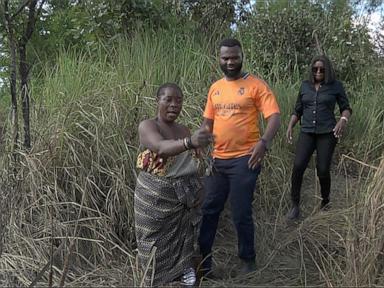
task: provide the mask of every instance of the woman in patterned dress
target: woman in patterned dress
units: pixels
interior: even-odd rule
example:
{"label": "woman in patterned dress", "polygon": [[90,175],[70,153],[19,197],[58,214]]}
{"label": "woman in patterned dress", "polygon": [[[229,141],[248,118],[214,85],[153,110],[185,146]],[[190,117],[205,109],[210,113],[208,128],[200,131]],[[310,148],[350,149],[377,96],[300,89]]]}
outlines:
{"label": "woman in patterned dress", "polygon": [[135,217],[135,227],[139,261],[142,268],[143,278],[141,285],[150,286],[157,286],[166,284],[180,278],[181,284],[192,285],[196,282],[196,275],[192,263],[197,225],[201,219],[197,207],[202,197],[202,188],[198,175],[198,164],[194,155],[195,150],[206,146],[212,141],[212,135],[206,129],[200,129],[191,135],[189,129],[185,126],[176,122],[182,108],[183,96],[181,89],[175,83],[166,83],[159,87],[157,94],[157,114],[155,118],[142,121],[138,128],[140,140],[141,152],[138,157],[137,165],[140,170],[137,180],[134,205]]}

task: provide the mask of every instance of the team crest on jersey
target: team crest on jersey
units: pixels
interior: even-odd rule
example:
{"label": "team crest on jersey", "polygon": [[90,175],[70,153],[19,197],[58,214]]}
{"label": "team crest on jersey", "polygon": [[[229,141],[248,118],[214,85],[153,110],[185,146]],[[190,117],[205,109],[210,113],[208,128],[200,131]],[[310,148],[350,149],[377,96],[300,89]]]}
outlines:
{"label": "team crest on jersey", "polygon": [[214,96],[219,96],[220,95],[220,91],[218,89],[214,94]]}
{"label": "team crest on jersey", "polygon": [[238,91],[238,95],[242,96],[242,94],[243,96],[245,91],[244,87],[241,87]]}

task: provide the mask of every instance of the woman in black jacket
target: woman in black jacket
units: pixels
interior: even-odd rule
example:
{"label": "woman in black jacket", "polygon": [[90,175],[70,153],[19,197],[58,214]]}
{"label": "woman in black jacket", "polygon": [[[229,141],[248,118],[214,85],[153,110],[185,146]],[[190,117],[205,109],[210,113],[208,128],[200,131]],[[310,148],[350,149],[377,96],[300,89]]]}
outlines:
{"label": "woman in black jacket", "polygon": [[[292,141],[292,130],[296,123],[301,119],[301,129],[296,148],[296,152],[291,181],[291,190],[292,208],[288,214],[289,219],[297,219],[300,214],[300,193],[304,172],[312,155],[315,150],[317,151],[316,165],[318,178],[320,183],[322,200],[320,208],[325,209],[329,202],[329,198],[331,182],[330,171],[330,166],[333,153],[337,140],[342,134],[348,122],[352,112],[346,93],[341,82],[335,79],[335,74],[330,61],[326,56],[321,55],[313,58],[311,62],[308,80],[303,81],[299,92],[294,111],[289,122],[286,134],[287,140],[291,145]],[[334,110],[336,103],[338,104],[341,116],[337,122],[336,120]]]}

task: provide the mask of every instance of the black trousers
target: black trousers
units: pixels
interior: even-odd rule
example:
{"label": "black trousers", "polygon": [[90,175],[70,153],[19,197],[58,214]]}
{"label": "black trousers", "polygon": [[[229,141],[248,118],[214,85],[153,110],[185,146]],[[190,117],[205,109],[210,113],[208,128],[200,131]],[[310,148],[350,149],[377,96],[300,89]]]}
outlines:
{"label": "black trousers", "polygon": [[249,155],[241,157],[230,159],[214,159],[214,169],[213,173],[205,178],[205,186],[206,194],[202,208],[202,214],[203,214],[199,238],[200,251],[205,260],[202,266],[203,270],[210,271],[212,264],[212,259],[211,254],[220,215],[224,208],[228,197],[231,205],[233,223],[237,230],[238,242],[238,254],[241,259],[248,260],[255,260],[254,235],[254,224],[252,214],[252,202],[258,176],[261,170],[260,166],[254,170],[249,169],[248,165]]}
{"label": "black trousers", "polygon": [[319,134],[300,132],[300,133],[296,148],[296,153],[291,181],[291,195],[293,204],[300,204],[300,194],[304,172],[315,149],[317,153],[316,162],[317,173],[321,188],[321,195],[324,203],[328,203],[329,201],[330,188],[331,184],[330,170],[331,160],[337,141],[333,133]]}

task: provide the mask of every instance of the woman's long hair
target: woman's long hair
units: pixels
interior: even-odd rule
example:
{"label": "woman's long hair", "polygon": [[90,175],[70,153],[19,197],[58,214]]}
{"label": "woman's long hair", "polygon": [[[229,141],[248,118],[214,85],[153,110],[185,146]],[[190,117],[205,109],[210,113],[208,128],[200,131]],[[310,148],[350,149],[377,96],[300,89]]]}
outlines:
{"label": "woman's long hair", "polygon": [[324,65],[325,70],[324,73],[324,83],[327,84],[331,83],[336,80],[335,72],[333,68],[332,64],[328,57],[324,55],[318,55],[313,58],[309,67],[309,71],[308,78],[311,83],[314,83],[314,76],[312,70],[313,65],[318,61],[321,61]]}

